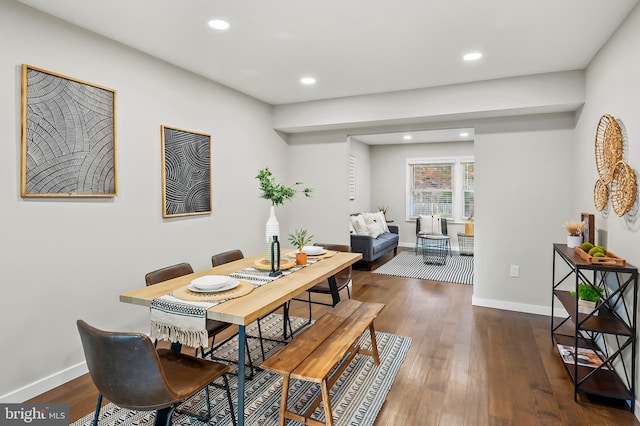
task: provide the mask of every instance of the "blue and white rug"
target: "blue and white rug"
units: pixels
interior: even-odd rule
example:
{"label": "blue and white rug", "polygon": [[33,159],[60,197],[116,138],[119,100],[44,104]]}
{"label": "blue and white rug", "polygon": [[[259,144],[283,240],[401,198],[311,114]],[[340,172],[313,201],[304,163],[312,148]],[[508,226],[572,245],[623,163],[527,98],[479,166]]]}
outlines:
{"label": "blue and white rug", "polygon": [[403,277],[428,280],[448,282],[472,285],[474,274],[474,257],[455,255],[446,257],[446,263],[443,265],[425,264],[421,254],[416,255],[413,251],[401,251],[392,259],[383,265],[374,270],[373,273]]}
{"label": "blue and white rug", "polygon": [[[377,331],[376,335],[381,363],[376,365],[371,356],[357,355],[330,391],[333,413],[336,425],[356,425],[369,426],[373,424],[384,402],[411,343],[411,338]],[[278,424],[282,379],[279,374],[260,370],[252,380],[245,381],[245,424],[267,426]],[[110,403],[101,409],[99,426],[152,426],[155,418],[155,412],[141,412],[124,409]],[[317,384],[292,379],[289,392],[289,407],[298,412],[304,412],[320,392]],[[232,425],[225,391],[210,386],[212,415],[209,425]],[[260,321],[264,336],[275,338],[282,337],[282,315],[272,314]],[[182,404],[180,408],[185,411],[206,413],[204,391]],[[237,337],[216,350],[216,356],[224,358],[237,356]],[[206,426],[201,422],[185,415],[173,414],[172,425]],[[232,401],[237,402],[237,376],[229,376],[229,382],[232,392]],[[80,419],[70,426],[91,426],[93,412]],[[251,354],[260,359],[259,343],[257,339],[249,339]],[[267,356],[282,346],[270,341],[264,341]],[[369,333],[365,332],[360,342],[363,348],[371,348]],[[294,330],[306,323],[307,319],[291,317]],[[324,422],[322,403],[312,417]],[[247,327],[248,335],[257,335],[257,326],[255,322]],[[290,420],[288,425],[301,425]],[[258,364],[262,361],[258,359],[253,361]]]}

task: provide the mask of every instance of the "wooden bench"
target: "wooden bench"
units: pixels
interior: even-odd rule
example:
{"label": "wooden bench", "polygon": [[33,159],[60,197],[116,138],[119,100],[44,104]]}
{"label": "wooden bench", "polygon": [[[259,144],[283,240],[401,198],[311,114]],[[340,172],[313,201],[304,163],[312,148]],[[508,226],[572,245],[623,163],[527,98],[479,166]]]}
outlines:
{"label": "wooden bench", "polygon": [[[279,418],[279,425],[283,426],[287,418],[308,425],[334,425],[329,395],[329,390],[358,353],[372,356],[376,364],[380,364],[373,322],[385,304],[364,302],[348,299],[340,302],[330,311],[317,320],[314,324],[295,337],[289,344],[270,357],[262,364],[262,368],[279,373],[283,376],[282,394]],[[288,410],[288,391],[291,378],[319,383],[321,392],[304,415]],[[371,338],[372,350],[366,350],[359,347],[356,343],[368,328]],[[310,417],[322,400],[325,416],[325,424]],[[340,364],[339,368],[329,375]]]}

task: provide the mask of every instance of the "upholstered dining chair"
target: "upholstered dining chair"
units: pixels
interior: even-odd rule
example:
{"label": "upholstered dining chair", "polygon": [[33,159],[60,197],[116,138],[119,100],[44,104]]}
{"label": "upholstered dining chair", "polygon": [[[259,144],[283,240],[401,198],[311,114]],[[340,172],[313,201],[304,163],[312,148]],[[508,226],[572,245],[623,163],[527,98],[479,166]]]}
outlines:
{"label": "upholstered dining chair", "polygon": [[[147,286],[156,284],[195,272],[189,263],[184,262],[169,266],[150,272],[145,275],[145,281]],[[206,326],[208,334],[211,339],[211,349],[207,352],[201,347],[199,348],[202,358],[209,356],[214,360],[213,351],[222,344],[225,343],[228,339],[220,343],[216,347],[215,342],[216,335],[231,327],[232,324],[216,320],[206,319]],[[245,338],[245,342],[250,372],[249,378],[253,378],[254,369],[249,350],[248,343]],[[196,348],[196,357],[198,353],[198,348]]]}
{"label": "upholstered dining chair", "polygon": [[[213,267],[222,265],[234,261],[239,260],[244,258],[244,255],[242,251],[237,249],[226,251],[212,255],[211,262]],[[288,304],[284,304],[269,313],[272,313],[276,310],[282,307],[284,311],[284,331],[283,336],[285,340],[287,337],[287,324],[292,336],[293,333],[288,313]],[[261,321],[264,317],[260,317],[257,321],[258,329],[258,337],[260,344],[262,359],[265,360],[265,353],[263,340],[265,339],[262,334]],[[270,341],[274,339],[266,339]]]}
{"label": "upholstered dining chair", "polygon": [[[185,414],[207,423],[211,417],[209,385],[225,389],[233,424],[237,425],[226,374],[229,370],[229,365],[210,361],[166,349],[156,349],[148,336],[141,333],[104,331],[93,327],[82,320],[77,320],[77,326],[81,340],[89,373],[99,393],[93,422],[94,426],[98,424],[103,396],[119,407],[140,411],[156,410],[156,424],[171,425],[171,418],[174,412]],[[177,410],[178,406],[204,389],[206,398],[207,416]],[[221,378],[223,384],[213,383]]]}
{"label": "upholstered dining chair", "polygon": [[[307,290],[308,299],[293,299],[300,301],[307,302],[309,307],[309,318],[308,322],[310,323],[312,319],[312,304],[316,304],[334,307],[335,305],[332,299],[332,303],[328,303],[316,300],[312,300],[312,294],[331,294],[331,291],[328,279],[326,279]],[[339,292],[346,289],[347,291],[348,298],[351,298],[350,289],[352,282],[351,277],[352,267],[350,266],[338,272],[335,276],[336,284]],[[351,252],[351,249],[349,245],[344,245],[325,243],[314,243],[314,245],[323,247],[327,250],[330,250],[344,252]]]}

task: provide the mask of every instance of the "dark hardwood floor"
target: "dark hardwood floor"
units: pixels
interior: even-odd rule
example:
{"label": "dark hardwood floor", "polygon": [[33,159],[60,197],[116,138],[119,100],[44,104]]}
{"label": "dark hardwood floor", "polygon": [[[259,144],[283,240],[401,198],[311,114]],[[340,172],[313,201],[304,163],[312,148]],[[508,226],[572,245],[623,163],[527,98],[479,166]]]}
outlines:
{"label": "dark hardwood floor", "polygon": [[[471,306],[472,286],[401,278],[370,273],[357,264],[353,274],[353,299],[382,302],[387,305],[376,321],[376,330],[409,336],[412,340],[411,347],[374,425],[568,425],[640,425],[634,415],[620,405],[608,400],[597,400],[579,394],[579,403],[574,402],[572,385],[550,340],[549,317]],[[70,416],[73,421],[93,411],[97,394],[88,376],[83,376],[33,399],[28,402],[65,402],[70,404]],[[301,302],[292,302],[292,315],[307,316],[307,305]],[[321,314],[325,307],[314,305],[314,316]],[[374,269],[392,257],[388,256],[374,265]]]}

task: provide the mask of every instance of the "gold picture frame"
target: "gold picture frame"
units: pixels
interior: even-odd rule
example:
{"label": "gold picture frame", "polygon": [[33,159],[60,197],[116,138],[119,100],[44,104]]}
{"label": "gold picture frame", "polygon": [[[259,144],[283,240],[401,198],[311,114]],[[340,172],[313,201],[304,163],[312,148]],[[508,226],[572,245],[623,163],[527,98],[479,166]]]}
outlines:
{"label": "gold picture frame", "polygon": [[100,86],[46,70],[22,64],[22,76],[21,197],[113,197],[117,195],[115,90]]}
{"label": "gold picture frame", "polygon": [[162,188],[163,218],[207,214],[212,213],[211,202],[212,198],[211,173],[211,136],[207,134],[161,125]]}

